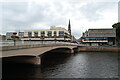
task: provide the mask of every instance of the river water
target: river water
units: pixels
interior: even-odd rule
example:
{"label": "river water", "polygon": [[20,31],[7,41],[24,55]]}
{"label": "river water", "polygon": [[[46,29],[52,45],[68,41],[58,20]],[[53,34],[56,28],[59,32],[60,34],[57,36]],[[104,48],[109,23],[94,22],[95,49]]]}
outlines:
{"label": "river water", "polygon": [[78,53],[69,55],[67,54],[62,54],[51,56],[49,54],[49,57],[43,57],[42,60],[42,65],[40,66],[35,66],[22,64],[8,63],[3,63],[3,78],[118,78],[118,53],[102,52],[80,52]]}

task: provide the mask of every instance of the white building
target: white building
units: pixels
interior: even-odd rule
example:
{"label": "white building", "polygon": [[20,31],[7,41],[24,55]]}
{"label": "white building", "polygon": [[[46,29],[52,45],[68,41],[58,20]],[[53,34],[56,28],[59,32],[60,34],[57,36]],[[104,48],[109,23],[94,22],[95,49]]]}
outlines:
{"label": "white building", "polygon": [[16,32],[7,32],[6,35],[6,40],[12,40],[11,36],[15,33],[18,33]]}
{"label": "white building", "polygon": [[12,40],[11,36],[15,34],[14,33],[17,35],[15,36],[19,36],[19,39],[22,39],[24,36],[24,32],[8,32],[6,34],[6,40]]}
{"label": "white building", "polygon": [[11,36],[15,34],[13,33],[16,33],[16,36],[19,36],[19,40],[30,41],[38,41],[42,40],[51,41],[55,40],[58,41],[72,41],[71,28],[70,20],[69,19],[68,30],[64,29],[66,28],[59,27],[51,26],[50,29],[42,30],[28,30],[24,31],[20,32],[22,31],[17,32],[7,32],[6,35],[6,39],[8,40],[12,40]]}
{"label": "white building", "polygon": [[24,38],[22,38],[22,40],[27,41],[29,40],[34,41],[40,40],[51,41],[55,40],[58,41],[70,41],[71,40],[70,35],[70,33],[68,32],[69,31],[64,28],[60,27],[56,27],[52,26],[52,27],[49,28],[51,29],[41,30],[28,30],[24,32]]}

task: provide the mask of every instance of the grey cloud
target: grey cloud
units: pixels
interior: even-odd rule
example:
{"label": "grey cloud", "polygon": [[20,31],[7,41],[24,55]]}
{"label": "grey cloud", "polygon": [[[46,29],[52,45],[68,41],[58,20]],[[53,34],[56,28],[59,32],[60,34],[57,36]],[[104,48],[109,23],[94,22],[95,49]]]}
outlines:
{"label": "grey cloud", "polygon": [[74,35],[78,40],[82,34],[82,30],[72,30],[72,35]]}
{"label": "grey cloud", "polygon": [[[52,11],[51,5],[47,4],[42,4],[40,5],[36,4],[32,4],[30,7],[30,9],[28,9],[29,7],[28,3],[22,3],[18,2],[20,3],[16,2],[18,3],[12,2],[8,2],[10,3],[4,3],[2,7],[3,11],[3,25],[2,32],[5,33],[6,31],[13,30],[21,29],[22,30],[31,29],[29,28],[33,29],[35,25],[33,25],[37,23],[41,24],[45,24],[46,27],[48,27],[52,25],[65,25],[66,18],[65,20],[64,17],[59,17],[58,14],[59,16],[59,12],[57,13],[58,10],[54,10],[54,8]],[[53,9],[56,5],[58,4],[54,5],[53,4]]]}
{"label": "grey cloud", "polygon": [[3,31],[2,29],[3,33],[5,31],[9,31],[9,29],[13,29],[13,31],[16,27],[16,29],[18,28],[23,29],[27,28],[25,29],[33,28],[29,26],[31,26],[35,23],[43,21],[46,21],[44,20],[45,16],[45,9],[46,7],[42,5],[38,6],[40,5],[32,5],[29,12],[27,9],[28,9],[28,3],[13,3],[15,2],[11,3],[11,2],[9,3],[4,3],[2,7],[3,11],[3,29],[2,27]]}
{"label": "grey cloud", "polygon": [[84,17],[90,21],[94,21],[98,20],[103,19],[103,17],[100,13],[103,11],[107,10],[111,10],[111,9],[115,10],[115,9],[117,2],[97,2],[93,3],[88,3],[80,8],[80,13],[82,13],[83,17]]}
{"label": "grey cloud", "polygon": [[20,14],[21,13],[25,12],[26,11],[26,7],[25,9],[24,7],[28,6],[27,2],[1,2],[3,10],[6,11],[13,12],[14,13],[15,12]]}
{"label": "grey cloud", "polygon": [[120,22],[120,0],[118,3],[118,22]]}
{"label": "grey cloud", "polygon": [[[69,20],[65,17],[69,15],[73,17],[71,18],[78,20],[87,19],[91,21],[95,21],[101,19],[102,19],[102,15],[101,15],[98,13],[96,13],[106,9],[112,9],[112,7],[116,5],[117,4],[109,3],[87,3],[86,1],[87,4],[81,7],[78,5],[81,5],[81,2],[72,2],[72,0],[68,1],[63,0],[62,2],[54,0],[55,1],[51,2],[52,4],[47,3],[43,4],[42,1],[40,4],[32,3],[31,7],[28,2],[8,2],[2,3],[3,15],[3,24],[2,33],[6,33],[4,32],[9,31],[20,29],[20,30],[35,29],[35,24],[40,24],[45,26],[49,28],[49,26],[53,25],[58,26],[63,26],[67,27],[68,21]],[[73,31],[73,34],[77,37],[80,32],[78,31]],[[81,15],[82,13],[82,17]]]}

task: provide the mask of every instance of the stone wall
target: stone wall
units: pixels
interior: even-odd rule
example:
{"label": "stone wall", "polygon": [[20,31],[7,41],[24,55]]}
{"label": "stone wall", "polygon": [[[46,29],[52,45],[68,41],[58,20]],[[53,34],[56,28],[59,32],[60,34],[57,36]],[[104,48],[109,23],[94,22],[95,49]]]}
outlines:
{"label": "stone wall", "polygon": [[79,52],[84,51],[96,51],[100,52],[101,51],[106,52],[104,51],[111,52],[120,52],[120,48],[116,47],[99,47],[87,46],[88,47],[84,46],[85,47],[82,46],[80,47],[78,47]]}

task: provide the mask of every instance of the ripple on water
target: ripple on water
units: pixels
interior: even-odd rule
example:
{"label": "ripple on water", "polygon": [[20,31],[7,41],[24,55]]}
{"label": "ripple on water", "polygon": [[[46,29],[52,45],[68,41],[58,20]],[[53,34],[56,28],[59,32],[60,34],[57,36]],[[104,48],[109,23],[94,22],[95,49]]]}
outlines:
{"label": "ripple on water", "polygon": [[[59,60],[56,60],[60,57],[55,58],[54,60],[52,59],[53,62],[51,63],[56,63],[58,64],[50,64],[50,65],[46,67],[42,67],[41,70],[36,68],[34,68],[34,72],[32,67],[29,71],[24,72],[26,71],[20,72],[22,73],[19,75],[15,75],[19,72],[12,70],[14,71],[10,72],[9,71],[8,69],[8,74],[4,75],[7,77],[8,75],[13,77],[18,76],[16,77],[21,77],[25,76],[21,74],[25,74],[29,77],[32,75],[32,77],[38,77],[40,78],[42,74],[42,77],[49,78],[117,78],[118,76],[118,55],[115,53],[109,53],[105,52],[100,53],[99,51],[99,53],[95,52],[81,52],[75,55],[72,55],[68,57],[67,57],[62,58],[61,56]],[[24,70],[28,69],[26,68],[28,67],[23,67]],[[5,69],[9,66],[8,65],[3,68]],[[56,61],[62,61],[58,63],[59,62]],[[50,63],[50,60],[49,61]]]}

